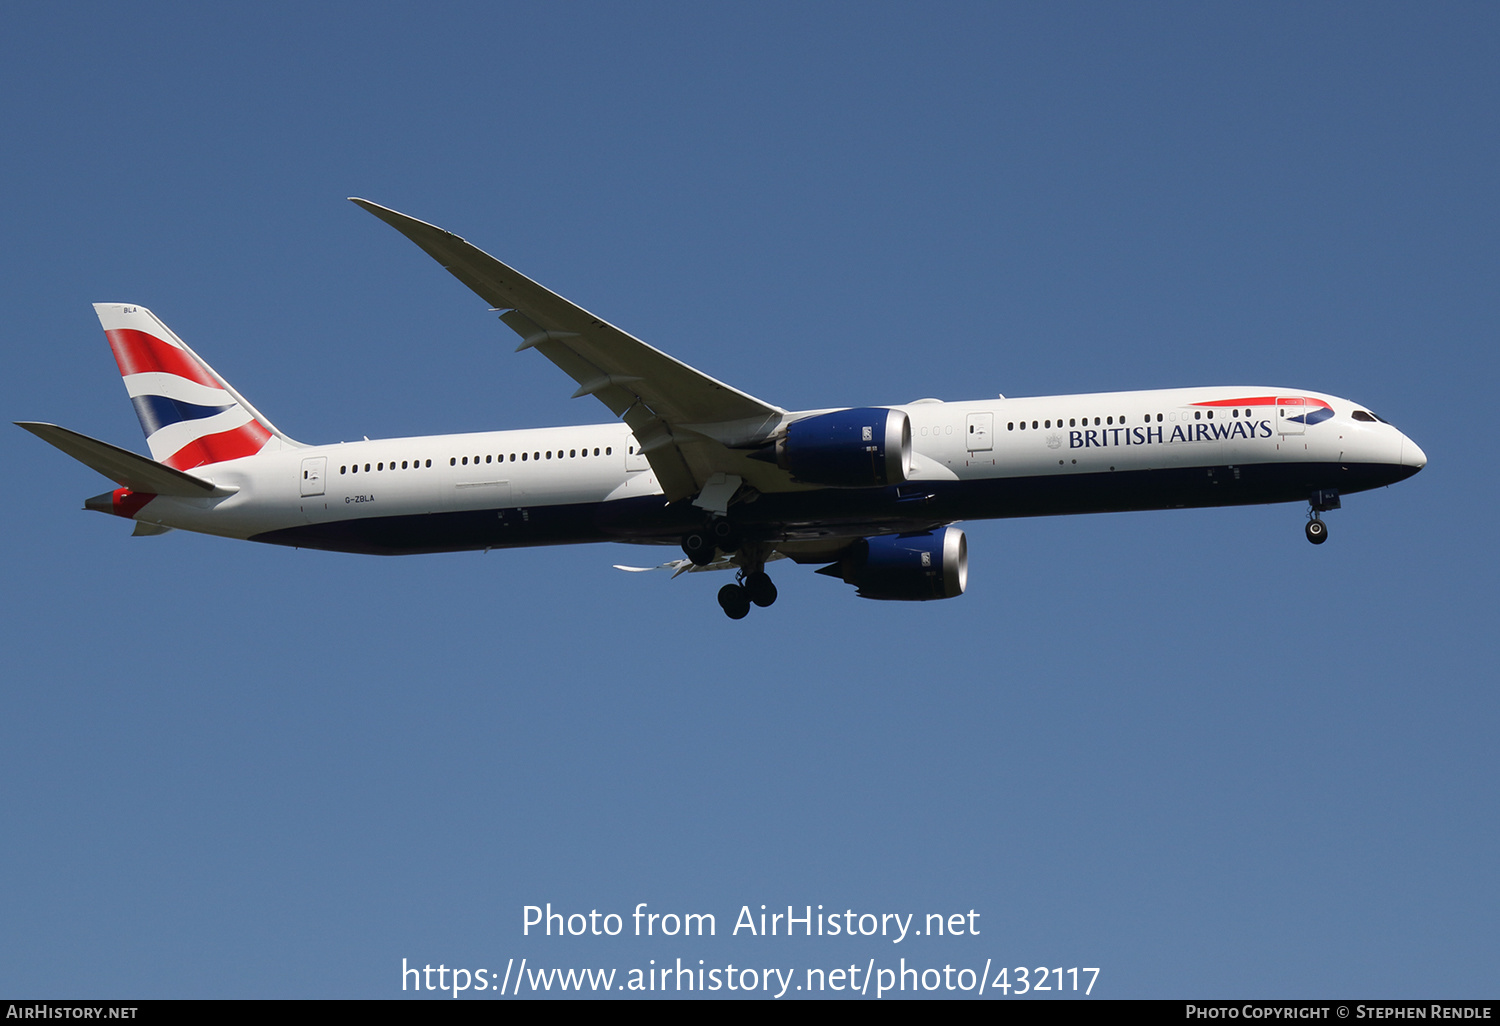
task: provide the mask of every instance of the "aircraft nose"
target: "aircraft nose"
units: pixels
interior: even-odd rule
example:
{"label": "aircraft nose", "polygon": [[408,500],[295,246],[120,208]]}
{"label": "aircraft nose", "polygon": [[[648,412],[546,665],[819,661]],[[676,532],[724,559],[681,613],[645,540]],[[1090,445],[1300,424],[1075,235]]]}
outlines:
{"label": "aircraft nose", "polygon": [[1427,464],[1427,458],[1424,451],[1410,438],[1403,435],[1401,454],[1401,462],[1403,466],[1410,467],[1414,471],[1422,469]]}

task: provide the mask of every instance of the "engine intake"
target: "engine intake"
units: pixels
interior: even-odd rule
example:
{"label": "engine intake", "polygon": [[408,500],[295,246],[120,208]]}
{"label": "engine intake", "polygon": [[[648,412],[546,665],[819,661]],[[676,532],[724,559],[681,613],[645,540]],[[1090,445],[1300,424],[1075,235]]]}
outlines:
{"label": "engine intake", "polygon": [[877,487],[906,482],[911,463],[911,431],[909,419],[904,412],[881,408],[855,408],[817,415],[793,422],[775,448],[775,461],[797,481],[835,487]]}
{"label": "engine intake", "polygon": [[846,583],[856,586],[860,597],[883,600],[918,601],[956,597],[965,591],[967,578],[967,545],[963,530],[950,526],[937,531],[914,534],[878,536],[857,541],[838,562],[816,572],[838,577]]}

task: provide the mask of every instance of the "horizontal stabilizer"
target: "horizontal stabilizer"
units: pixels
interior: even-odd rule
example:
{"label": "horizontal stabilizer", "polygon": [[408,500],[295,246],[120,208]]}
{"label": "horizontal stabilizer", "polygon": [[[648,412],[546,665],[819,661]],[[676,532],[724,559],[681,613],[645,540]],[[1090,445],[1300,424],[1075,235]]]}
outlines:
{"label": "horizontal stabilizer", "polygon": [[33,422],[16,422],[17,426],[22,427],[60,450],[119,484],[139,493],[202,498],[234,494],[235,489],[216,486],[211,482],[164,465],[135,453],[53,424]]}

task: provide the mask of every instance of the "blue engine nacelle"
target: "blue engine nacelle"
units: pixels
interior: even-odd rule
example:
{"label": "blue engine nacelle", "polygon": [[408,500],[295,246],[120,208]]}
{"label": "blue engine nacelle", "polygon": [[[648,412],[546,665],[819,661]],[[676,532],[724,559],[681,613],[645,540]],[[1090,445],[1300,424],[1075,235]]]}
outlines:
{"label": "blue engine nacelle", "polygon": [[956,597],[965,591],[967,575],[967,545],[963,530],[951,526],[936,531],[917,534],[877,536],[855,542],[840,561],[816,572],[841,578],[844,582],[856,586],[860,597],[885,600],[918,601]]}
{"label": "blue engine nacelle", "polygon": [[791,423],[775,449],[775,461],[797,481],[835,487],[876,487],[901,483],[907,480],[911,462],[911,431],[909,419],[904,412],[881,408],[856,408],[813,416]]}

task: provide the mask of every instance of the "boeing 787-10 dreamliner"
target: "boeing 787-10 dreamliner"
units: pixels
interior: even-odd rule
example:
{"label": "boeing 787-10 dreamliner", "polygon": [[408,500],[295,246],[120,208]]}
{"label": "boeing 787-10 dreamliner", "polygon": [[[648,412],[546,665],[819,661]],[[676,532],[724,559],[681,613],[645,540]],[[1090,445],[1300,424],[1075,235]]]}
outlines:
{"label": "boeing 787-10 dreamliner", "polygon": [[948,402],[929,399],[882,407],[790,411],[735,389],[661,352],[555,294],[449,232],[363,199],[353,201],[404,234],[495,309],[509,328],[578,383],[573,397],[594,396],[618,419],[589,425],[309,445],[287,437],[150,311],[135,304],[103,303],[95,307],[147,438],[151,459],[52,424],[19,424],[120,485],[86,501],[85,507],[134,520],[136,535],[178,529],[291,546],[362,553],[399,554],[609,541],[680,546],[684,556],[659,569],[736,571],[717,599],[735,620],[777,598],[765,564],[781,558],[815,565],[872,599],[921,600],[957,597],[967,585],[967,545],[958,520],[1288,502],[1307,503],[1306,538],[1319,545],[1328,537],[1321,513],[1339,507],[1341,496],[1400,482],[1425,466],[1424,452],[1399,430],[1353,401],[1296,387],[1229,386]]}

